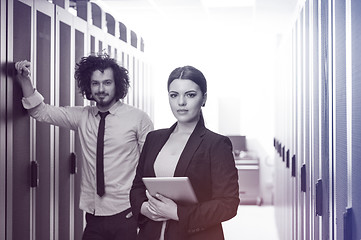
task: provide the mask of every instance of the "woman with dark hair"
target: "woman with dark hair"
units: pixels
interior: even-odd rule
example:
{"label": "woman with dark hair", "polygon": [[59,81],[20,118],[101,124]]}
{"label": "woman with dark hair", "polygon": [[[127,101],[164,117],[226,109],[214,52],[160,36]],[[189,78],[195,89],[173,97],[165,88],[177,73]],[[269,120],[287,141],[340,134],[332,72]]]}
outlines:
{"label": "woman with dark hair", "polygon": [[[221,222],[228,220],[236,215],[239,202],[238,185],[238,177],[232,152],[232,146],[230,141],[227,137],[214,133],[205,127],[201,109],[205,105],[207,97],[207,83],[203,73],[190,65],[172,70],[168,80],[168,92],[170,107],[177,121],[174,125],[167,129],[156,130],[148,134],[142,151],[130,195],[132,211],[138,223],[139,230],[138,239],[157,240],[220,240],[224,238]],[[198,200],[197,204],[185,204],[161,195],[151,196],[148,192],[142,180],[143,177],[188,177]]]}

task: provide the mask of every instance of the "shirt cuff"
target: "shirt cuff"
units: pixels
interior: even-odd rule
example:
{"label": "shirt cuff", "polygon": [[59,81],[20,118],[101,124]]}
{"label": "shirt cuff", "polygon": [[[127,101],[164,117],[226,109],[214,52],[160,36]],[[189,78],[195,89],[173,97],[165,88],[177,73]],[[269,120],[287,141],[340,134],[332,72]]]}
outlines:
{"label": "shirt cuff", "polygon": [[30,109],[35,107],[42,103],[44,99],[42,95],[35,89],[34,88],[34,93],[28,97],[27,98],[23,97],[22,100],[23,107],[26,109]]}

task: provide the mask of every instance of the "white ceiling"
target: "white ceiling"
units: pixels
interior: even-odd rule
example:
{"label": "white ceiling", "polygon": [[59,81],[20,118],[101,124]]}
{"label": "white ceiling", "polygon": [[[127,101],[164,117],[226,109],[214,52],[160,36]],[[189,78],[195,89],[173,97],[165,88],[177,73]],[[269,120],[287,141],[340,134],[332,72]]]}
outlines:
{"label": "white ceiling", "polygon": [[109,12],[121,21],[125,19],[128,22],[134,22],[135,20],[144,19],[144,21],[151,20],[160,16],[164,19],[188,19],[199,20],[210,19],[217,22],[237,24],[241,25],[254,23],[267,29],[272,29],[277,32],[292,20],[299,0],[92,0],[98,3]]}

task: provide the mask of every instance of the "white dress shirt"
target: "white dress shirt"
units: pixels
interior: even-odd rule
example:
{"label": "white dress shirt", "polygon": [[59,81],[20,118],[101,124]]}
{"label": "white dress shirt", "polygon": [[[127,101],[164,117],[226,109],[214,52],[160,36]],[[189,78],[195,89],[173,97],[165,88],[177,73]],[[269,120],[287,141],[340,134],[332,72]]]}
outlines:
{"label": "white dress shirt", "polygon": [[58,107],[43,103],[43,97],[36,89],[31,96],[22,100],[24,108],[29,109],[30,115],[38,121],[43,122],[78,131],[81,145],[83,158],[80,201],[80,209],[87,212],[95,215],[106,216],[113,215],[123,211],[130,207],[129,194],[135,174],[135,170],[139,159],[140,152],[145,140],[147,133],[153,129],[153,125],[148,115],[139,109],[118,101],[109,110],[110,114],[106,117],[104,141],[104,166],[105,194],[102,198],[98,196],[96,190],[96,157],[97,135],[100,118],[98,115],[98,108],[94,106]]}

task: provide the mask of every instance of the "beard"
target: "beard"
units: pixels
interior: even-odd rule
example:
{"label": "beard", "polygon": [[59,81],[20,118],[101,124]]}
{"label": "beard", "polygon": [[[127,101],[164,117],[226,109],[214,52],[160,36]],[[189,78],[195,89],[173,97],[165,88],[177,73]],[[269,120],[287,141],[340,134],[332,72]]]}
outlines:
{"label": "beard", "polygon": [[97,106],[101,107],[102,108],[110,108],[116,101],[115,97],[113,96],[112,98],[108,98],[109,96],[110,95],[106,95],[104,99],[104,97],[101,97],[101,98],[97,96],[96,100]]}

